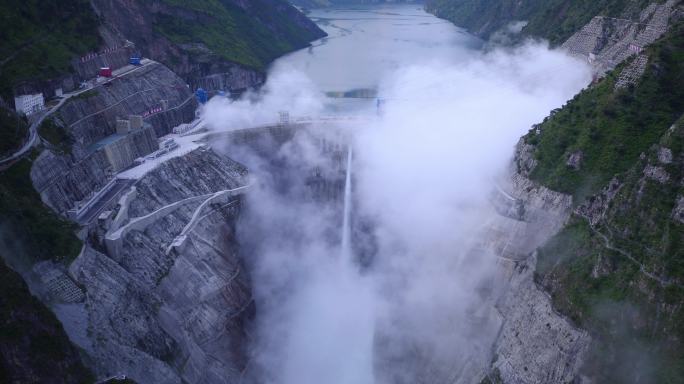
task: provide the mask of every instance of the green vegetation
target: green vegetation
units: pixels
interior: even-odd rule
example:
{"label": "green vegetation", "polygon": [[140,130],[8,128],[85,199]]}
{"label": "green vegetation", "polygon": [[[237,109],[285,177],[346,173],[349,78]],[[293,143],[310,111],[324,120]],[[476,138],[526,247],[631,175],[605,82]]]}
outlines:
{"label": "green vegetation", "polygon": [[597,382],[639,382],[635,379],[641,376],[644,382],[675,383],[684,376],[684,355],[682,341],[684,334],[684,310],[681,306],[684,290],[677,285],[661,286],[641,273],[638,265],[617,252],[607,249],[599,235],[593,232],[585,220],[577,218],[539,251],[537,279],[551,294],[555,308],[570,318],[574,323],[590,332],[594,341],[583,371]]}
{"label": "green vegetation", "polygon": [[560,44],[590,21],[594,16],[623,17],[637,20],[639,11],[648,4],[652,2],[665,2],[660,0],[582,0],[578,1],[558,0],[543,1],[544,7],[528,16],[529,24],[523,31],[527,34],[533,36],[541,36],[550,40],[552,44]]}
{"label": "green vegetation", "polygon": [[71,102],[74,100],[83,100],[98,96],[100,92],[96,89],[92,89],[87,91],[86,91],[79,94],[69,99],[66,103]]}
{"label": "green vegetation", "polygon": [[[666,38],[658,42],[648,50],[650,60],[643,78],[636,87],[630,87],[614,92],[614,86],[620,67],[597,85],[580,93],[563,108],[545,120],[539,127],[542,133],[538,136],[533,130],[525,137],[527,142],[536,146],[535,155],[539,163],[531,175],[533,179],[558,191],[573,194],[577,203],[601,189],[613,175],[623,172],[633,165],[637,158],[659,139],[684,110],[684,23],[678,23]],[[584,156],[580,169],[576,170],[566,165],[569,154],[580,150]]]}
{"label": "green vegetation", "polygon": [[0,3],[0,34],[2,41],[0,48],[0,95],[9,100],[12,93],[12,87],[24,80],[42,80],[56,77],[71,70],[70,61],[74,57],[97,48],[99,44],[97,29],[99,22],[88,0],[5,0]]}
{"label": "green vegetation", "polygon": [[0,107],[0,158],[6,157],[20,147],[28,137],[28,126],[25,120],[10,110]]}
{"label": "green vegetation", "polygon": [[[669,34],[648,50],[650,61],[645,75],[636,86],[614,92],[614,84],[619,68],[600,83],[584,91],[539,125],[540,133],[531,132],[525,137],[528,143],[534,145],[538,164],[530,176],[550,188],[573,194],[576,203],[585,207],[595,204],[602,208],[592,213],[600,220],[592,228],[584,218],[574,217],[566,227],[539,250],[536,279],[551,293],[555,307],[578,325],[590,332],[594,340],[583,371],[597,382],[633,383],[638,382],[678,383],[684,374],[684,224],[674,219],[673,214],[678,197],[684,195],[684,128],[684,71],[684,23],[679,22]],[[578,171],[565,164],[569,154],[580,150],[585,155]],[[598,204],[609,196],[603,188],[613,178],[620,184],[609,203]],[[671,151],[673,161],[660,161],[659,154],[666,149]],[[648,177],[646,170],[658,169],[660,178]]]}
{"label": "green vegetation", "polygon": [[635,17],[638,10],[651,1],[647,0],[630,1],[626,0],[580,0],[576,1],[562,0],[539,0],[521,1],[511,0],[491,1],[469,0],[428,0],[426,6],[429,11],[458,25],[486,37],[513,21],[525,20],[529,22],[523,31],[528,35],[547,38],[554,44],[560,44],[587,23],[595,16],[600,15],[612,17],[622,16],[625,11],[628,17]]}
{"label": "green vegetation", "polygon": [[[269,62],[286,52],[303,47],[310,41],[321,36],[319,31],[302,27],[292,19],[294,10],[284,3],[280,4],[274,1],[262,0],[250,2],[245,10],[239,7],[233,2],[226,0],[195,0],[191,1],[163,0],[169,5],[175,8],[181,13],[193,12],[197,14],[197,18],[188,18],[172,14],[156,14],[154,24],[156,31],[163,35],[176,44],[202,43],[213,52],[224,59],[258,69],[264,69]],[[197,54],[202,51],[198,47]]]}
{"label": "green vegetation", "polygon": [[5,383],[47,382],[64,383],[94,383],[94,376],[81,362],[78,351],[72,346],[57,318],[36,297],[32,296],[20,275],[9,268],[0,259],[0,291],[6,293],[0,296],[0,358],[0,382]]}
{"label": "green vegetation", "polygon": [[65,153],[71,153],[73,140],[69,135],[65,128],[50,118],[43,121],[38,129],[38,133],[40,136],[62,152]]}
{"label": "green vegetation", "polygon": [[25,254],[25,261],[35,262],[41,260],[69,261],[76,257],[80,251],[82,245],[75,235],[75,225],[59,217],[43,204],[38,193],[34,190],[30,177],[31,160],[23,159],[5,171],[0,172],[0,228],[2,228],[0,240],[0,252],[11,252]]}

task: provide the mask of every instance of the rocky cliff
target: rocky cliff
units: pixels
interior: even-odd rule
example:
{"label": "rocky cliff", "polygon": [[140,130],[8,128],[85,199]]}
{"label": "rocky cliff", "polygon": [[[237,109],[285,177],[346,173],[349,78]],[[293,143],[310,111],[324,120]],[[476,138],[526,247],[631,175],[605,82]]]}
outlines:
{"label": "rocky cliff", "polygon": [[[682,376],[682,305],[684,297],[681,281],[682,227],[681,216],[682,174],[681,150],[682,140],[681,117],[684,112],[682,81],[683,25],[676,8],[668,10],[671,25],[663,37],[634,57],[607,73],[606,77],[579,94],[565,106],[530,131],[521,142],[518,169],[537,183],[572,196],[571,214],[567,225],[539,249],[535,279],[551,296],[554,308],[590,334],[592,341],[580,370],[581,375],[595,382],[678,382]],[[625,73],[632,74],[636,62],[643,68],[625,84]],[[651,6],[651,10],[665,9],[669,4]]]}
{"label": "rocky cliff", "polygon": [[3,16],[3,22],[0,28],[0,33],[3,37],[3,43],[0,49],[0,97],[11,104],[13,88],[29,82],[38,88],[49,88],[47,83],[54,81],[60,83],[64,80],[74,83],[70,68],[70,60],[74,57],[91,50],[96,50],[101,42],[97,29],[99,24],[96,16],[92,11],[87,0],[35,0],[23,1],[7,0],[0,3],[0,12]]}
{"label": "rocky cliff", "polygon": [[510,205],[510,209],[502,209],[502,203],[498,203],[499,216],[492,220],[482,241],[483,245],[498,257],[496,282],[492,286],[498,286],[497,293],[492,298],[496,316],[500,325],[498,333],[488,354],[483,373],[475,374],[485,383],[551,383],[570,382],[578,379],[591,339],[587,332],[577,328],[572,322],[553,308],[550,296],[533,280],[537,257],[536,249],[562,229],[571,214],[572,202],[571,196],[556,192],[530,180],[524,168],[516,165],[530,163],[527,146],[521,141],[518,146],[512,168],[508,176],[499,180],[499,190],[495,195],[505,194],[500,199]]}
{"label": "rocky cliff", "polygon": [[[65,125],[67,132],[73,139],[73,153],[80,158],[89,152],[89,146],[101,139],[116,132],[116,118],[126,118],[130,115],[145,115],[144,120],[153,126],[158,137],[168,134],[174,126],[193,119],[197,104],[191,91],[175,73],[160,63],[150,62],[110,81],[106,86],[101,85],[70,99],[60,108],[55,117]],[[160,106],[162,110],[146,115],[151,111]]]}
{"label": "rocky cliff", "polygon": [[130,114],[143,115],[156,111],[144,117],[144,122],[151,124],[158,137],[168,134],[173,127],[193,119],[197,103],[191,92],[184,84],[180,78],[163,65],[155,62],[147,64],[113,80],[109,86],[100,85],[67,101],[51,118],[64,132],[63,141],[68,141],[68,152],[50,146],[35,160],[31,175],[36,189],[41,195],[44,202],[58,212],[63,213],[74,206],[75,202],[80,201],[101,188],[111,179],[110,167],[103,152],[93,148],[93,144],[116,132],[116,118],[127,118]]}
{"label": "rocky cliff", "polygon": [[682,160],[683,126],[680,120],[643,154],[628,171],[618,174],[598,193],[590,197],[575,209],[571,223],[541,249],[537,279],[552,295],[557,308],[594,334],[596,340],[585,368],[586,374],[601,382],[639,382],[638,376],[647,382],[676,382],[682,375],[681,350],[684,290],[683,286],[682,239],[684,224],[681,220],[684,164]]}
{"label": "rocky cliff", "polygon": [[[640,54],[644,48],[653,43],[667,31],[671,21],[677,19],[681,10],[676,6],[679,0],[668,0],[661,4],[652,3],[645,7],[633,20],[600,16],[596,16],[587,24],[565,41],[561,46],[565,50],[590,62],[597,74],[601,75],[636,54]],[[636,60],[635,66],[626,68],[630,73],[623,75],[624,79],[620,86],[625,86],[637,79],[642,75],[645,69],[645,56],[639,56],[643,59]]]}
{"label": "rocky cliff", "polygon": [[[517,146],[511,183],[500,182],[508,197],[517,199],[515,206],[497,208],[503,215],[493,225],[491,243],[499,253],[502,276],[507,288],[495,303],[502,325],[491,353],[491,364],[484,374],[483,383],[600,382],[677,382],[682,375],[681,338],[681,307],[683,300],[680,271],[682,184],[680,159],[682,99],[681,91],[681,7],[678,2],[590,4],[568,3],[561,13],[556,3],[474,2],[429,1],[428,8],[486,37],[512,20],[530,21],[523,33],[550,38],[557,45],[569,36],[562,47],[592,63],[599,74],[607,72],[606,78],[594,84],[531,130]],[[562,17],[557,26],[547,20]],[[538,22],[544,14],[546,29]],[[604,6],[599,12],[582,12]]]}
{"label": "rocky cliff", "polygon": [[650,3],[661,3],[644,0],[612,0],[597,2],[555,0],[550,1],[544,0],[521,1],[507,0],[498,1],[456,0],[427,0],[426,9],[437,16],[451,21],[486,39],[496,32],[503,29],[512,23],[524,22],[518,26],[522,29],[523,35],[549,39],[554,46],[562,43],[597,16],[637,20],[641,11]]}
{"label": "rocky cliff", "polygon": [[[253,313],[247,278],[238,260],[233,232],[240,205],[239,194],[213,194],[244,182],[245,168],[208,152],[196,152],[170,163],[141,181],[130,207],[131,218],[196,193],[208,197],[125,234],[120,253],[110,257],[102,241],[105,229],[80,231],[87,244],[70,270],[66,269],[80,249],[74,225],[56,216],[52,210],[63,213],[104,186],[113,178],[103,152],[92,151],[91,145],[114,131],[115,118],[143,114],[159,136],[194,117],[195,101],[188,87],[202,86],[211,90],[240,90],[263,83],[266,65],[277,56],[298,48],[323,35],[316,26],[285,1],[154,1],[114,2],[109,1],[7,2],[2,4],[4,43],[0,63],[0,106],[11,108],[11,93],[43,92],[46,97],[75,90],[82,80],[92,81],[100,66],[123,67],[134,52],[158,58],[180,74],[182,79],[162,64],[151,63],[70,99],[40,130],[42,150],[0,172],[0,256],[21,272],[41,301],[49,306],[65,326],[67,335],[35,298],[27,299],[25,287],[8,287],[0,297],[0,305],[8,311],[0,331],[13,342],[0,344],[0,350],[4,357],[0,382],[92,382],[69,338],[85,351],[98,376],[124,373],[142,382],[187,382],[210,383],[237,382],[246,363],[243,321]],[[26,137],[23,125],[1,124],[2,136],[11,139],[6,148],[14,148]],[[0,270],[7,282],[16,282],[12,271]],[[173,187],[161,192],[150,187]]]}
{"label": "rocky cliff", "polygon": [[[144,227],[125,233],[120,253],[107,253],[102,243],[106,232],[118,229],[102,227],[95,232],[81,254],[70,266],[68,275],[85,294],[81,302],[63,303],[57,311],[62,319],[71,319],[68,331],[71,338],[92,357],[98,376],[105,376],[124,373],[138,382],[148,383],[236,383],[246,364],[244,322],[252,313],[248,276],[240,263],[239,250],[234,237],[234,227],[240,211],[240,197],[236,196],[226,201],[207,204],[200,211],[201,201],[187,205],[152,220]],[[171,160],[148,174],[136,184],[132,197],[121,201],[128,214],[128,219],[116,222],[118,226],[124,226],[140,217],[187,198],[239,187],[246,183],[246,170],[241,165],[207,150],[197,150],[182,157]],[[186,236],[183,247],[170,247],[181,233]],[[186,228],[194,216],[192,228]]]}
{"label": "rocky cliff", "polygon": [[[193,88],[202,87],[211,91],[221,90],[238,92],[263,83],[267,65],[277,57],[302,47],[326,34],[285,0],[233,1],[219,1],[195,0],[189,3],[167,0],[149,1],[52,0],[48,1],[7,1],[0,5],[0,12],[5,18],[0,30],[5,42],[0,50],[0,105],[11,108],[14,94],[42,93],[48,98],[76,89],[81,82],[91,80],[103,66],[118,68],[128,63],[130,55],[143,54],[165,64],[178,74]],[[17,147],[25,135],[12,135],[16,127],[6,124],[0,124],[0,136],[10,141],[8,147]]]}

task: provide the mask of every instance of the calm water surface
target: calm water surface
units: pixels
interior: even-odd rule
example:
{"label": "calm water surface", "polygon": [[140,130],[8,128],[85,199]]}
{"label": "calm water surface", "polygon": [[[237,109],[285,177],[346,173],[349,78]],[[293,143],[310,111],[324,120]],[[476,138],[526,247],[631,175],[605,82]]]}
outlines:
{"label": "calm water surface", "polygon": [[342,92],[360,89],[375,89],[385,76],[395,70],[405,66],[436,61],[457,63],[471,55],[481,47],[481,41],[450,23],[425,12],[420,4],[385,5],[313,10],[308,14],[329,36],[314,42],[312,46],[282,57],[274,63],[274,68],[285,67],[293,68],[306,73],[323,92]]}

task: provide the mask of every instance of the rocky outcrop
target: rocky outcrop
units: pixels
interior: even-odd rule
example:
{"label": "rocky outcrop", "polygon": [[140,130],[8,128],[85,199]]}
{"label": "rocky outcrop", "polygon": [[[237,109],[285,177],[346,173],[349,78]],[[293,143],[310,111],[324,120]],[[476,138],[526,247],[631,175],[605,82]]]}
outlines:
{"label": "rocky outcrop", "polygon": [[[161,383],[236,383],[246,364],[244,322],[253,311],[247,274],[241,265],[234,231],[240,210],[240,198],[236,197],[225,203],[209,204],[188,234],[185,248],[170,249],[169,245],[191,219],[196,205],[181,208],[151,224],[141,231],[132,231],[126,235],[121,254],[114,256],[103,253],[97,234],[87,245],[84,251],[70,266],[69,275],[85,292],[85,302],[72,304],[59,313],[64,317],[85,311],[87,322],[81,327],[68,330],[92,358],[99,377],[124,373],[138,382]],[[133,218],[190,196],[233,188],[245,184],[246,170],[241,165],[207,150],[196,150],[180,158],[170,160],[140,180],[130,203],[129,217]]]}
{"label": "rocky outcrop", "polygon": [[499,296],[495,296],[495,305],[501,326],[491,351],[491,364],[483,376],[491,382],[516,383],[551,383],[570,382],[577,378],[591,340],[587,333],[577,328],[564,317],[553,309],[551,299],[534,281],[536,262],[535,249],[543,244],[564,226],[572,212],[572,198],[534,183],[525,176],[531,161],[528,145],[521,140],[516,149],[516,155],[511,167],[509,181],[501,180],[501,191],[508,200],[514,200],[521,214],[517,220],[507,216],[500,216],[492,221],[483,245],[493,251],[498,257],[497,279],[502,285]]}
{"label": "rocky outcrop", "polygon": [[[596,73],[602,75],[630,57],[637,54],[660,37],[667,31],[671,21],[678,11],[677,0],[669,0],[661,4],[652,3],[642,10],[637,20],[599,16],[594,17],[591,21],[561,45],[572,54],[587,60],[592,64]],[[620,87],[633,83],[635,78],[639,78],[645,69],[646,57],[639,55],[631,66],[625,68],[622,82],[618,82]]]}
{"label": "rocky outcrop", "polygon": [[606,187],[604,187],[600,193],[588,198],[581,206],[577,207],[576,212],[578,213],[587,219],[591,225],[594,225],[604,217],[609,206],[622,187],[622,183],[617,178],[613,178]]}
{"label": "rocky outcrop", "polygon": [[503,278],[508,282],[507,291],[499,300],[496,306],[503,320],[503,324],[493,350],[493,357],[490,376],[497,376],[504,383],[568,383],[579,377],[579,373],[588,349],[591,339],[587,332],[576,328],[565,318],[553,309],[551,299],[534,281],[534,272],[536,264],[535,254],[522,261],[502,260],[499,264],[503,272]]}
{"label": "rocky outcrop", "polygon": [[39,193],[44,203],[57,212],[64,214],[73,207],[75,202],[83,200],[91,194],[104,186],[111,177],[109,170],[110,166],[103,151],[96,152],[80,160],[73,155],[54,152],[50,150],[44,150],[34,162],[31,171],[31,177],[34,187]]}
{"label": "rocky outcrop", "polygon": [[673,208],[672,215],[673,219],[677,221],[682,224],[684,224],[684,196],[678,196],[675,207]]}

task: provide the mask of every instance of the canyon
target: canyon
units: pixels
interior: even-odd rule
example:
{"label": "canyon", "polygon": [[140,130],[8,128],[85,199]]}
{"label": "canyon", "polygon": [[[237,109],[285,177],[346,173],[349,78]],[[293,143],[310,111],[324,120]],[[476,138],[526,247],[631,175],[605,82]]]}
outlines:
{"label": "canyon", "polygon": [[[428,246],[423,261],[446,267],[438,273],[412,262],[413,240],[391,239],[392,225],[367,207],[368,164],[376,161],[369,136],[394,124],[400,139],[406,131],[392,104],[406,102],[401,81],[383,83],[384,66],[418,68],[424,64],[394,48],[371,55],[330,79],[330,63],[345,63],[339,53],[377,31],[397,32],[366,43],[369,49],[400,40],[408,52],[422,52],[426,38],[437,55],[459,53],[452,66],[468,68],[469,55],[476,56],[483,42],[411,5],[312,11],[309,16],[320,24],[321,30],[289,6],[260,2],[284,13],[305,32],[286,49],[302,48],[311,40],[314,45],[283,57],[271,66],[268,81],[262,69],[222,57],[205,43],[178,44],[169,36],[161,37],[139,18],[175,17],[201,23],[206,16],[198,9],[182,10],[165,2],[126,8],[115,2],[92,2],[96,12],[105,19],[101,36],[112,45],[128,31],[136,37],[135,46],[153,59],[68,100],[48,120],[69,138],[57,143],[41,138],[41,152],[30,158],[30,182],[43,204],[64,220],[77,221],[81,248],[74,258],[21,261],[20,251],[2,255],[9,266],[21,273],[31,292],[53,311],[90,370],[101,380],[121,376],[143,383],[315,382],[315,374],[293,373],[298,350],[282,351],[296,339],[299,315],[320,319],[318,313],[288,306],[307,287],[342,295],[337,308],[360,324],[341,323],[342,331],[366,337],[364,322],[374,323],[370,343],[352,350],[363,356],[370,347],[373,360],[347,366],[365,382],[364,370],[371,370],[371,381],[405,383],[499,383],[592,382],[585,369],[595,341],[591,333],[556,305],[557,286],[552,272],[537,270],[547,243],[570,226],[581,212],[594,226],[600,223],[620,187],[613,184],[584,206],[573,192],[550,187],[538,177],[540,159],[533,136],[542,134],[538,124],[515,145],[513,153],[484,185],[486,198],[450,202],[467,218],[471,209],[481,211],[454,240],[435,239],[456,247],[437,258]],[[597,83],[619,77],[614,89],[633,88],[647,72],[647,47],[669,32],[682,14],[681,5],[672,0],[643,7],[636,22],[596,16],[562,43],[563,63],[574,76],[554,98],[562,102],[588,84],[589,73]],[[138,115],[160,141],[173,140],[181,147],[135,163],[120,173],[113,170],[105,150],[95,149],[97,143],[118,132],[119,119]],[[664,146],[638,173],[661,184],[670,182],[671,163],[681,160]],[[403,261],[417,273],[453,276],[456,286],[425,285],[403,282]],[[310,274],[329,273],[327,257],[338,252],[350,256],[337,264],[339,276],[308,287]],[[435,302],[411,315],[412,287],[436,295]],[[372,304],[386,306],[380,316],[368,309],[366,281],[375,277],[379,292]],[[92,77],[100,62],[74,65],[80,78]],[[86,220],[76,220],[69,213],[98,198]],[[583,169],[583,151],[567,159],[569,168]],[[203,87],[216,97],[205,104],[191,90]],[[349,98],[317,100],[323,92],[351,93]],[[403,174],[422,175],[412,167],[436,165],[428,161],[403,167]],[[117,57],[123,69],[131,48],[106,54]],[[254,17],[258,7],[237,1],[235,5]],[[257,85],[264,88],[230,98],[217,92],[242,92]],[[270,51],[254,55],[265,64],[278,56]],[[355,98],[359,89],[377,92],[377,98]],[[290,78],[288,70],[308,72],[310,79]],[[359,301],[351,304],[344,299],[346,284]],[[416,186],[415,200],[433,197]],[[471,296],[462,305],[450,292]],[[387,146],[406,144],[389,135]],[[287,32],[272,25],[268,27],[282,38]],[[673,124],[670,135],[677,135],[681,127]],[[369,69],[345,78],[361,66]],[[505,149],[516,144],[499,139]],[[369,13],[380,22],[364,21]],[[410,25],[416,30],[404,29],[397,21]]]}

